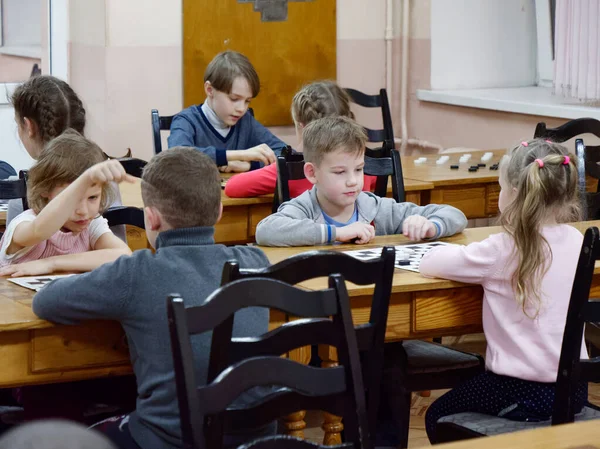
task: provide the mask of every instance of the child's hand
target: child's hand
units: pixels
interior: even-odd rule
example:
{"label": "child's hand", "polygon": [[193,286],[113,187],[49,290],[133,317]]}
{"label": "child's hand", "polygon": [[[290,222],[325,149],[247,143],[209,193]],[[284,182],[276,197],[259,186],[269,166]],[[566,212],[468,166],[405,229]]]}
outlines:
{"label": "child's hand", "polygon": [[9,276],[14,277],[43,275],[52,273],[54,270],[54,264],[52,260],[48,259],[40,259],[33,261],[26,262],[19,264],[15,264],[6,266],[0,269],[0,276]]}
{"label": "child's hand", "polygon": [[361,244],[365,244],[372,240],[375,236],[375,230],[373,226],[365,223],[355,222],[355,223],[342,227],[336,229],[336,241],[347,242],[355,239],[354,243]]}
{"label": "child's hand", "polygon": [[125,181],[125,182],[134,183],[136,178],[126,173],[124,168],[119,161],[112,159],[114,160],[109,160],[96,164],[85,171],[84,175],[87,176],[91,184],[104,184],[112,181],[119,183]]}
{"label": "child's hand", "polygon": [[237,173],[246,172],[250,170],[250,163],[241,161],[229,161],[227,166],[219,167],[219,171],[226,173]]}
{"label": "child's hand", "polygon": [[246,162],[259,161],[266,165],[268,165],[276,162],[276,156],[272,149],[267,144],[261,144],[245,150],[239,150],[227,151],[227,158],[229,162],[234,161],[242,161]]}
{"label": "child's hand", "polygon": [[426,238],[436,237],[437,229],[434,223],[422,216],[417,215],[413,215],[406,218],[403,223],[402,234],[411,240],[416,241]]}

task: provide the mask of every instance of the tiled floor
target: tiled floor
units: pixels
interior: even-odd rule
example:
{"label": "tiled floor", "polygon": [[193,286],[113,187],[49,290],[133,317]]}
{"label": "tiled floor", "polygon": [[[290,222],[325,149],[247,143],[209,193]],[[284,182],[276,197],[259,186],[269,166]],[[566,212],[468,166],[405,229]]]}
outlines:
{"label": "tiled floor", "polygon": [[[437,391],[432,391],[430,397],[422,397],[418,394],[413,394],[409,435],[409,449],[430,446],[429,442],[426,435],[424,421],[427,408],[433,401],[448,390],[439,390]],[[482,334],[478,334],[454,338],[444,338],[444,344],[449,344],[463,350],[485,354],[485,340]],[[323,438],[323,432],[320,427],[322,420],[320,412],[308,412],[306,417],[307,427],[305,430],[305,437],[313,441],[321,443]],[[589,384],[589,401],[600,406],[600,384]]]}

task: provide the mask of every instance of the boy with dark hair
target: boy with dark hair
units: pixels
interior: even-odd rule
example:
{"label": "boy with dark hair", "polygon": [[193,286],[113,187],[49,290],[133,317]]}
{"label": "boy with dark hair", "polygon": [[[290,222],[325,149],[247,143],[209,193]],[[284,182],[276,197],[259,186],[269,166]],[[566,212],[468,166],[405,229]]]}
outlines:
{"label": "boy with dark hair", "polygon": [[281,205],[278,212],[263,219],[258,225],[256,231],[256,240],[259,245],[278,246],[292,246],[321,245],[337,241],[346,242],[354,241],[360,244],[369,243],[376,235],[403,234],[412,240],[430,239],[452,235],[463,230],[467,223],[466,215],[452,206],[431,204],[426,206],[418,206],[409,202],[399,203],[390,198],[381,198],[369,192],[362,192],[364,177],[363,173],[366,136],[363,128],[350,118],[337,116],[321,118],[310,123],[304,128],[303,139],[305,164],[304,169],[305,176],[314,186],[311,190]]}
{"label": "boy with dark hair", "polygon": [[195,105],[183,110],[173,118],[170,135],[168,139],[169,147],[180,146],[194,147],[210,156],[223,172],[243,172],[273,163],[286,145],[257,121],[247,112],[251,99],[258,95],[260,88],[259,77],[251,63],[244,55],[234,51],[226,51],[218,54],[209,64],[204,74],[204,87],[206,94],[206,101],[200,105]]}
{"label": "boy with dark hair", "polygon": [[[144,250],[134,252],[132,256],[120,258],[112,264],[106,264],[89,273],[58,280],[47,285],[33,297],[33,310],[41,318],[63,324],[77,324],[83,320],[98,319],[116,320],[122,324],[128,339],[131,360],[136,377],[138,394],[136,410],[130,414],[108,420],[96,426],[122,448],[172,449],[181,447],[181,431],[167,318],[166,299],[169,294],[180,293],[188,306],[199,305],[219,286],[224,263],[235,258],[243,268],[260,268],[270,264],[260,249],[245,246],[229,247],[214,244],[214,226],[221,216],[222,208],[220,200],[221,191],[218,170],[209,157],[191,148],[177,147],[153,157],[144,170],[141,183],[147,237],[156,251]],[[233,332],[237,337],[258,335],[267,331],[269,311],[259,308],[248,308],[237,313]],[[206,377],[211,335],[203,334],[194,338],[193,342],[198,378]]]}

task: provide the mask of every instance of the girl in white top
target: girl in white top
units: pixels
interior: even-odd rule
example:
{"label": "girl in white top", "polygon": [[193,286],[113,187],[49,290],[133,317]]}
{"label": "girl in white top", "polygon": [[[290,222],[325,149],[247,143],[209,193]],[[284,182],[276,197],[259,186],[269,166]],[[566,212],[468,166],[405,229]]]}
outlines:
{"label": "girl in white top", "polygon": [[[483,285],[484,293],[482,321],[487,342],[486,372],[447,393],[432,404],[426,414],[426,429],[431,442],[436,443],[436,423],[440,417],[463,412],[477,412],[518,420],[536,421],[550,419],[553,410],[555,384],[569,300],[583,238],[580,232],[566,223],[580,220],[580,205],[578,192],[576,158],[561,145],[538,139],[519,144],[501,161],[499,206],[504,232],[493,235],[484,241],[465,246],[435,248],[423,258],[420,267],[421,274]],[[587,384],[582,383],[576,394],[575,409],[579,412],[587,398]],[[582,344],[580,357],[587,358],[586,348]]]}
{"label": "girl in white top", "polygon": [[134,178],[126,174],[122,165],[116,160],[105,161],[101,148],[73,130],[67,130],[49,143],[40,154],[37,163],[30,169],[28,184],[28,201],[31,209],[20,214],[9,224],[0,242],[0,275],[24,276],[45,274],[57,271],[89,271],[107,262],[113,261],[122,255],[132,254],[128,246],[111,232],[106,221],[100,214],[112,200],[112,189],[109,183],[125,181],[133,182]]}

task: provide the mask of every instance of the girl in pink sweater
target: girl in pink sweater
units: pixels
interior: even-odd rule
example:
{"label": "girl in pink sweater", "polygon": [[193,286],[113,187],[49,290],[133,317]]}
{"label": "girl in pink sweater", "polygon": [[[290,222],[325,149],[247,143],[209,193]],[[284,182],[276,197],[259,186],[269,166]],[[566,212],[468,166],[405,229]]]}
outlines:
{"label": "girl in pink sweater", "polygon": [[[580,232],[566,223],[580,220],[576,159],[561,145],[542,140],[522,142],[501,161],[499,206],[504,232],[470,245],[437,248],[425,255],[419,268],[423,275],[483,285],[484,292],[482,321],[487,342],[486,372],[447,393],[434,402],[426,413],[426,431],[431,442],[436,443],[436,423],[440,417],[465,412],[477,412],[516,420],[537,421],[550,419],[553,409],[555,384],[569,300],[583,238]],[[580,410],[587,399],[587,383],[581,383],[576,393],[576,411]],[[582,344],[580,357],[587,358],[586,348]]]}
{"label": "girl in pink sweater", "polygon": [[[301,88],[295,95],[292,102],[291,112],[295,127],[298,144],[296,151],[302,153],[302,132],[305,126],[316,119],[329,116],[343,116],[355,118],[350,108],[350,99],[347,93],[333,81],[324,80],[311,83]],[[233,176],[226,182],[225,193],[228,197],[235,198],[252,197],[274,193],[277,181],[277,164],[272,164],[259,169]],[[290,196],[294,198],[313,187],[307,179],[289,181]],[[370,191],[374,189],[377,177],[373,176],[365,176],[365,180],[363,190]]]}
{"label": "girl in pink sweater", "polygon": [[0,275],[24,276],[45,274],[57,271],[89,271],[107,262],[114,261],[123,254],[132,254],[128,246],[111,232],[106,221],[100,214],[112,201],[112,191],[109,182],[133,181],[132,177],[126,174],[121,164],[115,160],[106,161],[100,148],[75,131],[68,130],[48,143],[40,154],[37,163],[30,169],[28,184],[28,202],[31,209],[22,213],[10,222],[0,242]]}

